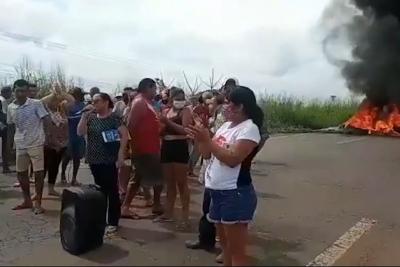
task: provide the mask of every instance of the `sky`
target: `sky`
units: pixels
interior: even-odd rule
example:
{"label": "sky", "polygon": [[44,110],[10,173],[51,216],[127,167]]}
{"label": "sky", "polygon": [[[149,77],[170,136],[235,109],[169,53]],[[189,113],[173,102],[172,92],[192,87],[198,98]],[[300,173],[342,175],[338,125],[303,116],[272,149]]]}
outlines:
{"label": "sky", "polygon": [[117,0],[0,0],[0,35],[0,76],[12,72],[12,66],[20,61],[24,55],[48,68],[60,63],[69,75],[82,77],[86,86],[98,85],[102,90],[112,92],[117,85],[135,85],[142,77],[163,77],[166,82],[184,86],[183,71],[187,76],[192,85],[197,77],[207,82],[213,68],[216,78],[236,77],[242,85],[250,87],[257,93],[293,95],[306,98],[327,98],[331,95],[345,97],[349,94],[337,68],[329,64],[322,52],[321,43],[324,34],[320,27],[323,10],[331,0],[201,0]]}

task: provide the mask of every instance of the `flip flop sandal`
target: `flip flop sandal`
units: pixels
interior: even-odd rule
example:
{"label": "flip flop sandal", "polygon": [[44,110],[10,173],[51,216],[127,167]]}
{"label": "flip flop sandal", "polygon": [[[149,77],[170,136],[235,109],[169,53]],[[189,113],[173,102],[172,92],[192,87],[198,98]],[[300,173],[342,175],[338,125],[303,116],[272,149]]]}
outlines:
{"label": "flip flop sandal", "polygon": [[35,207],[34,209],[33,207],[33,211],[35,215],[43,214],[45,211],[44,209],[40,207],[39,209],[39,207]]}
{"label": "flip flop sandal", "polygon": [[223,264],[224,259],[223,254],[223,252],[219,254],[215,259],[216,263]]}

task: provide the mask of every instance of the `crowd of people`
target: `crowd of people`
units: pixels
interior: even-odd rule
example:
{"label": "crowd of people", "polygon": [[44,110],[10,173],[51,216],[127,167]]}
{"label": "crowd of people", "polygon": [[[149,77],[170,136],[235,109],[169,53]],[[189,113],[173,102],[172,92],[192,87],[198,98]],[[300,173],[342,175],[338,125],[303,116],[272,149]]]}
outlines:
{"label": "crowd of people", "polygon": [[[38,100],[38,88],[25,80],[17,80],[12,87],[3,87],[1,91],[0,128],[2,143],[3,173],[11,172],[9,166],[15,147],[16,169],[18,182],[23,194],[23,201],[13,209],[32,209],[37,214],[43,213],[42,202],[44,180],[47,175],[48,195],[59,196],[55,188],[57,177],[61,166],[61,183],[79,186],[78,173],[82,158],[88,163],[95,183],[99,186],[108,200],[107,223],[106,234],[117,233],[120,218],[141,219],[131,208],[131,204],[136,195],[141,193],[155,216],[154,223],[174,223],[180,230],[189,228],[190,194],[188,177],[195,176],[197,162],[201,161],[201,169],[197,175],[199,183],[205,186],[203,201],[203,215],[199,222],[199,240],[186,242],[187,248],[213,250],[218,238],[223,251],[219,258],[227,265],[248,265],[245,251],[248,225],[252,221],[257,204],[257,200],[250,173],[253,158],[263,146],[267,136],[263,131],[263,113],[257,104],[254,92],[247,87],[239,86],[234,79],[228,79],[221,90],[207,91],[189,99],[181,88],[159,88],[153,79],[146,78],[141,80],[137,88],[126,87],[122,93],[113,97],[94,86],[88,94],[77,86],[67,93],[58,82],[54,83],[52,93]],[[72,178],[67,182],[66,169],[71,160],[73,165]],[[175,204],[178,194],[181,204],[180,214],[175,214]],[[35,194],[31,197],[29,185],[35,182]],[[160,198],[164,190],[166,194],[165,202]],[[30,180],[30,172],[34,177],[34,181]]]}

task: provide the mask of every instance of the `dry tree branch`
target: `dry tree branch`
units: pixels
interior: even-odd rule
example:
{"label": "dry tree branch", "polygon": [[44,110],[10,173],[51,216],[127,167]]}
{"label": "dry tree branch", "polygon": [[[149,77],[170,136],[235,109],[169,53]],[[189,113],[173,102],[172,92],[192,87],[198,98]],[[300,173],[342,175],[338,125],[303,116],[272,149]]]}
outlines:
{"label": "dry tree branch", "polygon": [[186,84],[189,89],[190,93],[191,91],[192,93],[193,89],[187,78],[187,77],[184,71],[183,72],[184,79]]}
{"label": "dry tree branch", "polygon": [[157,85],[163,89],[165,89],[170,88],[175,81],[175,78],[171,79],[171,81],[170,82],[166,82],[165,83],[166,79],[165,80],[162,72],[160,72],[160,78],[157,78],[155,79],[157,84],[159,84]]}
{"label": "dry tree branch", "polygon": [[184,79],[189,91],[189,95],[192,96],[196,95],[198,93],[200,86],[199,79],[197,76],[193,85],[189,82],[185,72],[183,70],[183,73]]}
{"label": "dry tree branch", "polygon": [[174,78],[168,83],[167,88],[170,88],[173,84],[175,82],[175,78]]}
{"label": "dry tree branch", "polygon": [[211,90],[214,90],[220,83],[223,77],[223,75],[222,75],[217,79],[219,80],[215,80],[215,72],[213,67],[211,71],[211,76],[209,77],[209,81],[207,82],[202,79],[201,78],[202,83],[208,87],[210,91]]}

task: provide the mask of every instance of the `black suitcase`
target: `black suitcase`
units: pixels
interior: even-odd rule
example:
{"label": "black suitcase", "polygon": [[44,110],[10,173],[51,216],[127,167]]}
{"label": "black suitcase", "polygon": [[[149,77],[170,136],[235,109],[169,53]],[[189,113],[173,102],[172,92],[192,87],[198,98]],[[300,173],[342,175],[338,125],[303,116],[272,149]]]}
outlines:
{"label": "black suitcase", "polygon": [[74,255],[78,255],[101,246],[103,244],[103,240],[106,224],[106,216],[107,202],[105,197],[98,186],[94,185],[85,185],[81,187],[73,187],[64,189],[62,196],[62,203],[60,221],[60,235],[63,248],[70,253]]}

